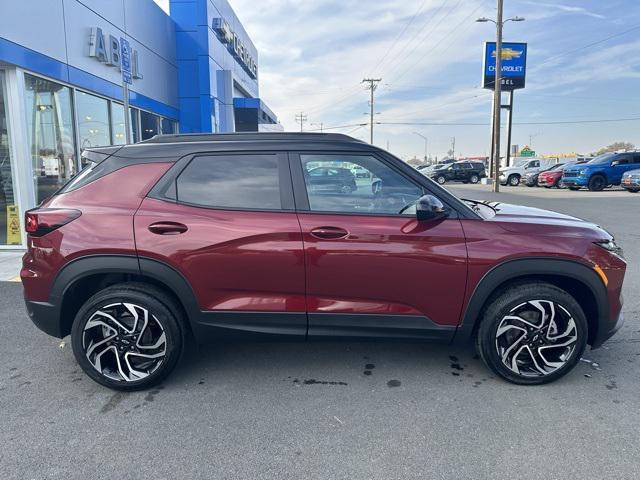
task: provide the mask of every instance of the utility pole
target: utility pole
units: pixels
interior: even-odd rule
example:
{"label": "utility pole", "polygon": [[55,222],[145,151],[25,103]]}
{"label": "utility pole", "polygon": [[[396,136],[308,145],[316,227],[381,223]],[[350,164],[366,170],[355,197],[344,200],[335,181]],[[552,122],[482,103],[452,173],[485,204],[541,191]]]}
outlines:
{"label": "utility pole", "polygon": [[425,147],[424,152],[424,162],[426,163],[428,160],[428,138],[422,134],[418,132],[412,132],[416,135],[420,137],[424,140]]}
{"label": "utility pole", "polygon": [[452,158],[455,159],[455,154],[456,140],[455,136],[453,137],[452,138],[452,149],[451,147],[452,153]]}
{"label": "utility pole", "polygon": [[367,89],[370,90],[370,142],[373,146],[373,142],[374,136],[373,138],[374,120],[374,92],[377,88],[377,84],[381,81],[381,78],[373,79],[375,78],[364,78],[361,83],[368,83]]}
{"label": "utility pole", "polygon": [[493,150],[494,154],[493,163],[493,192],[499,192],[500,147],[501,109],[501,78],[502,56],[502,43],[503,19],[503,0],[497,0],[496,37],[496,63],[494,85],[494,99],[493,138]]}
{"label": "utility pole", "polygon": [[320,123],[312,123],[309,125],[314,126],[318,126],[319,124],[320,128],[320,131],[322,134],[323,130],[323,122],[318,122]]}
{"label": "utility pole", "polygon": [[308,121],[307,120],[307,115],[303,113],[305,112],[300,112],[300,114],[297,114],[295,117],[296,122],[299,122],[300,124],[300,132],[303,132],[303,124]]}
{"label": "utility pole", "polygon": [[526,19],[517,16],[503,20],[503,0],[497,0],[497,16],[495,20],[484,17],[479,18],[475,21],[483,23],[490,22],[495,23],[496,27],[496,42],[495,55],[496,57],[495,66],[494,88],[492,134],[492,156],[491,169],[493,189],[494,192],[499,192],[500,145],[501,110],[502,106],[501,98],[502,90],[501,86],[502,52],[502,36],[504,24],[509,21],[521,22]]}

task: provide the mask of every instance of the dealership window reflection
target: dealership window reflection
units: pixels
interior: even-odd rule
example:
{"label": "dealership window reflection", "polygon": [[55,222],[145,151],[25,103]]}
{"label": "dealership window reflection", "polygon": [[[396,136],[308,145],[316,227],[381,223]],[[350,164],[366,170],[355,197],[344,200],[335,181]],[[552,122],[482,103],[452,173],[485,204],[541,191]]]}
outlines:
{"label": "dealership window reflection", "polygon": [[0,70],[0,245],[7,245],[5,244],[18,245],[21,243],[20,227],[20,218],[17,212],[16,201],[12,174],[13,170],[12,160],[10,155],[9,130],[5,100],[6,96],[5,87],[4,71]]}
{"label": "dealership window reflection", "polygon": [[71,96],[71,92],[68,87],[25,73],[25,101],[27,116],[27,129],[32,159],[34,180],[36,195],[36,204],[50,196],[75,174],[76,166],[76,161]]}
{"label": "dealership window reflection", "polygon": [[108,104],[108,100],[80,91],[76,91],[76,107],[78,119],[77,123],[80,145],[80,150],[91,147],[106,146],[111,145]]}
{"label": "dealership window reflection", "polygon": [[113,145],[122,145],[126,143],[125,126],[124,106],[115,102],[111,102],[111,120],[112,142]]}
{"label": "dealership window reflection", "polygon": [[159,117],[153,114],[143,111],[140,112],[141,126],[141,139],[146,140],[151,138],[159,133],[158,130]]}

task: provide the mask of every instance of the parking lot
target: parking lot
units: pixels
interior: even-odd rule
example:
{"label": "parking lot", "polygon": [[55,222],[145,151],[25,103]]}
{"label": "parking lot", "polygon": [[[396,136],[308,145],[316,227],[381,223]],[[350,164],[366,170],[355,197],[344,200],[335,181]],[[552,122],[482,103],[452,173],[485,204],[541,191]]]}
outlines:
{"label": "parking lot", "polygon": [[193,347],[175,373],[162,386],[146,392],[118,393],[95,384],[77,367],[67,340],[60,342],[35,329],[24,312],[20,283],[0,282],[0,412],[0,465],[2,478],[172,478],[277,479],[540,478],[637,478],[640,454],[640,238],[640,196],[621,191],[588,192],[505,186],[500,194],[489,193],[487,185],[446,185],[460,197],[494,199],[560,211],[598,223],[613,233],[623,247],[629,264],[625,289],[625,327],[601,349],[587,352],[575,370],[554,384],[538,387],[517,387],[493,377],[471,350],[414,343],[236,343],[197,349]]}

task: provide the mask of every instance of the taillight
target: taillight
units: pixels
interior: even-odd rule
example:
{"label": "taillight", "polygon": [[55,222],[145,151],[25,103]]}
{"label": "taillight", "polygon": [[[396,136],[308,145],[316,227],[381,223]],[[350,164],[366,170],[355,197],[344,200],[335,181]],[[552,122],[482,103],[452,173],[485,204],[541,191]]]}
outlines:
{"label": "taillight", "polygon": [[28,234],[35,237],[40,237],[57,229],[79,217],[82,213],[78,210],[72,209],[42,208],[37,208],[25,212],[25,229]]}

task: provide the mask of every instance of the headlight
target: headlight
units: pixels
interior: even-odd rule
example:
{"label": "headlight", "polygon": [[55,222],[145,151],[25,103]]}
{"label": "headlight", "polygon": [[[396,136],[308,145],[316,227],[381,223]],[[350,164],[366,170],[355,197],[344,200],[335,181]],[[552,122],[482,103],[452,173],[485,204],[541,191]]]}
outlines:
{"label": "headlight", "polygon": [[595,242],[595,244],[616,255],[623,259],[624,259],[624,254],[622,248],[616,244],[615,240],[613,239],[607,241]]}
{"label": "headlight", "polygon": [[586,174],[587,173],[587,169],[580,169],[578,172],[579,175],[581,176]]}

